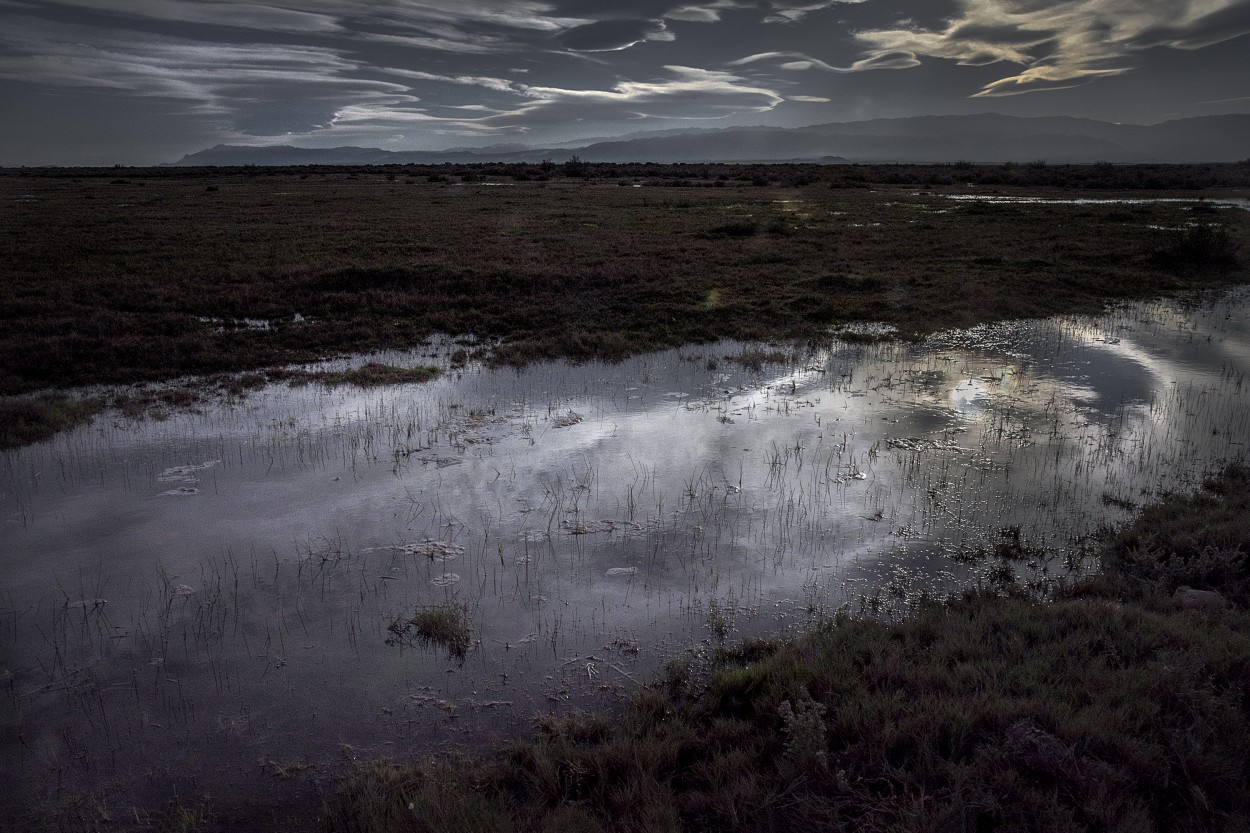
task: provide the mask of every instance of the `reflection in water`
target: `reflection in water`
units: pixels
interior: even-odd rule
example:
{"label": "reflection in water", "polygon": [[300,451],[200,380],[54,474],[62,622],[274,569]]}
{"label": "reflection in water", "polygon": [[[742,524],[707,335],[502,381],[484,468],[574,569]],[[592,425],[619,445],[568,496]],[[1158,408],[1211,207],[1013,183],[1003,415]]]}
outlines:
{"label": "reflection in water", "polygon": [[[207,413],[139,424],[117,416],[36,447],[4,455],[2,654],[8,689],[3,708],[3,765],[18,778],[8,801],[27,805],[56,785],[99,784],[102,766],[119,789],[160,791],[177,778],[226,794],[275,761],[328,761],[347,743],[357,756],[378,757],[520,729],[536,709],[558,710],[634,686],[674,652],[724,631],[771,633],[804,626],[844,606],[900,609],[919,592],[943,593],[983,580],[990,564],[967,557],[1000,543],[1003,528],[1018,528],[1030,559],[1012,567],[1027,581],[1079,564],[1085,537],[1164,490],[1185,488],[1250,442],[1242,385],[1250,362],[1250,297],[1242,290],[1214,302],[1134,304],[1110,315],[988,326],[936,336],[923,345],[833,345],[763,379],[731,362],[740,345],[670,351],[611,366],[541,366],[521,372],[474,369],[424,385],[375,390],[276,387]],[[388,626],[422,606],[467,605],[476,642],[462,665],[440,652],[387,646]]]}
{"label": "reflection in water", "polygon": [[1061,198],[983,194],[946,194],[945,198],[957,201],[999,204],[1074,205],[1123,205],[1178,204],[1184,206],[1208,206],[1222,208],[1239,208],[1243,210],[1250,210],[1250,198],[1243,197],[1193,198],[1167,198],[1151,197],[1143,198],[1121,197],[1089,197]]}

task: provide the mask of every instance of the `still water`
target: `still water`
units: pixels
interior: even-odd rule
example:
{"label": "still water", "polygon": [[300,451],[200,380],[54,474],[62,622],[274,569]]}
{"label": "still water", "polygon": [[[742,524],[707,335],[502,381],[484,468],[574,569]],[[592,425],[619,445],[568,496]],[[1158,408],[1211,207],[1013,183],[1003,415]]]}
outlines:
{"label": "still water", "polygon": [[[36,447],[4,453],[0,470],[0,668],[0,762],[11,777],[5,816],[95,793],[162,797],[175,788],[207,799],[310,773],[328,778],[354,760],[420,757],[443,747],[486,743],[524,731],[535,712],[595,706],[652,679],[667,658],[726,638],[800,630],[842,609],[895,616],[921,595],[954,592],[1003,573],[992,552],[1011,528],[1024,556],[1006,566],[1028,587],[1090,566],[1083,554],[1091,535],[1166,491],[1190,488],[1223,461],[1244,457],[1250,432],[1245,381],[1250,365],[1250,292],[1217,296],[1125,306],[1108,315],[1010,323],[941,334],[921,344],[846,344],[776,356],[751,345],[725,344],[650,354],[616,365],[542,365],[519,372],[469,366],[427,384],[376,389],[275,386],[199,413],[140,423],[115,415]],[[462,662],[441,650],[388,645],[389,625],[438,604],[467,608],[474,644]],[[431,360],[417,353],[369,357],[403,364]]]}

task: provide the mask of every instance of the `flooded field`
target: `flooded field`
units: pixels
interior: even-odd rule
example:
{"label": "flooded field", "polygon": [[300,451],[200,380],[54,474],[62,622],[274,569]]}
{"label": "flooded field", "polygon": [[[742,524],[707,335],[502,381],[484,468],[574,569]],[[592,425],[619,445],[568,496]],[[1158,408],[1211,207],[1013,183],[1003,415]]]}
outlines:
{"label": "flooded field", "polygon": [[[1250,433],[1244,377],[1250,369],[1250,291],[1198,299],[1129,305],[1103,317],[1020,322],[939,334],[920,344],[842,344],[807,353],[727,343],[642,356],[616,365],[537,365],[521,372],[468,366],[425,384],[376,389],[274,386],[197,414],[137,423],[115,415],[44,444],[4,454],[0,499],[3,533],[0,659],[5,679],[0,755],[11,780],[6,818],[97,794],[164,800],[174,790],[207,802],[269,782],[323,775],[357,759],[403,758],[525,731],[534,713],[587,706],[648,681],[673,655],[735,637],[802,629],[841,610],[899,614],[917,597],[1012,580],[1031,587],[1084,567],[1084,541],[1164,491],[1188,488],[1221,462],[1244,456]],[[472,629],[467,654],[419,644],[404,627],[417,610],[461,610]],[[369,357],[401,364],[430,362],[429,355],[393,354]]]}

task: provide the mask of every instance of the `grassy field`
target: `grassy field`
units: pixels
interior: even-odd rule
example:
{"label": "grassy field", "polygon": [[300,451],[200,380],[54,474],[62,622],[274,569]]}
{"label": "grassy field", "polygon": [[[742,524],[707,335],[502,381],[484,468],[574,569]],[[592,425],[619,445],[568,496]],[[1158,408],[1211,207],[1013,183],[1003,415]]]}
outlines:
{"label": "grassy field", "polygon": [[[1150,509],[1106,545],[1102,575],[1057,588],[1049,602],[1030,599],[1014,585],[923,606],[912,619],[892,624],[842,617],[795,641],[747,643],[670,663],[667,683],[642,692],[617,714],[542,721],[535,737],[480,761],[363,766],[328,811],[327,824],[339,833],[419,831],[775,831],[811,829],[869,831],[1244,831],[1250,823],[1250,619],[1250,531],[1240,520],[1250,508],[1250,469],[1234,466],[1193,496],[1175,496]],[[1173,595],[1184,585],[1223,592],[1210,606],[1186,609]]]}
{"label": "grassy field", "polygon": [[[5,205],[0,274],[0,396],[95,383],[128,383],[265,368],[345,353],[415,345],[432,334],[471,335],[489,344],[491,361],[517,363],[549,358],[616,359],[629,353],[718,339],[823,339],[841,322],[883,321],[909,336],[1001,318],[1096,310],[1110,300],[1216,285],[1241,278],[1235,250],[1250,238],[1250,212],[1154,205],[990,205],[949,200],[942,193],[968,191],[966,186],[848,188],[835,167],[822,179],[789,186],[717,180],[632,188],[611,179],[435,183],[385,172],[124,172],[76,176],[7,171],[0,175],[0,204]],[[1029,188],[1026,193],[1072,197],[1089,192]],[[1019,195],[1010,186],[981,189]]]}

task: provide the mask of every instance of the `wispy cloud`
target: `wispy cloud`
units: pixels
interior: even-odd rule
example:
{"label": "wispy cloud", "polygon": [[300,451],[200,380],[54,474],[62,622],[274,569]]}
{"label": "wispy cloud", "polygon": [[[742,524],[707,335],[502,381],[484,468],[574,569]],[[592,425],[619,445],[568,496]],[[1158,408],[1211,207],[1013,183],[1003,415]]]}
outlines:
{"label": "wispy cloud", "polygon": [[83,41],[76,27],[52,27],[40,21],[17,20],[0,34],[0,78],[64,86],[123,90],[134,94],[166,97],[187,100],[213,110],[223,111],[246,90],[253,96],[262,88],[296,84],[320,87],[334,87],[353,94],[392,93],[408,88],[397,83],[359,77],[362,66],[331,49],[277,44],[217,44],[154,36],[139,40],[118,37],[102,39],[94,32],[92,44]]}
{"label": "wispy cloud", "polygon": [[922,58],[940,58],[968,66],[1012,64],[1022,68],[986,85],[974,96],[991,97],[1068,87],[1101,77],[1132,71],[1135,53],[1155,47],[1194,49],[1250,33],[1250,4],[1243,0],[1069,0],[1053,3],[1034,0],[963,0],[960,10],[943,28],[925,28],[904,22],[893,27],[859,30],[854,38],[868,50],[859,68],[916,66]]}
{"label": "wispy cloud", "polygon": [[555,31],[585,22],[581,19],[560,17],[551,13],[552,4],[530,0],[384,0],[275,0],[253,3],[235,0],[6,0],[5,5],[35,9],[80,9],[167,22],[186,22],[271,31],[345,31],[344,21],[358,22],[376,18],[405,23],[482,24],[503,28]]}
{"label": "wispy cloud", "polygon": [[735,112],[764,112],[777,106],[785,99],[775,91],[731,73],[683,66],[665,66],[670,78],[645,82],[621,81],[608,90],[578,89],[532,86],[525,88],[524,95],[536,101],[527,113],[546,111],[547,118],[583,117],[594,114],[599,117],[668,118],[685,119],[718,118]]}
{"label": "wispy cloud", "polygon": [[763,21],[767,23],[797,23],[812,13],[838,5],[855,4],[866,2],[866,0],[817,0],[817,2],[805,2],[801,0],[797,2],[787,2],[779,0],[770,4],[772,9]]}
{"label": "wispy cloud", "polygon": [[336,13],[315,10],[316,3],[302,4],[298,7],[284,7],[277,4],[237,2],[225,0],[91,0],[8,0],[4,5],[20,9],[53,13],[80,10],[109,14],[134,20],[156,20],[171,23],[193,23],[275,32],[329,33],[343,31]]}
{"label": "wispy cloud", "polygon": [[920,63],[914,53],[902,51],[893,52],[883,51],[858,60],[847,66],[836,66],[803,53],[774,51],[754,54],[729,62],[729,66],[743,66],[762,62],[774,64],[778,69],[794,72],[813,70],[836,73],[851,73],[864,71],[870,69],[895,69],[916,66]]}
{"label": "wispy cloud", "polygon": [[[324,127],[299,135],[282,137],[280,141],[304,141],[321,144],[339,143],[357,138],[417,129],[420,133],[464,138],[523,135],[537,129],[567,123],[604,124],[662,119],[671,120],[712,119],[743,111],[765,112],[786,100],[772,90],[756,85],[730,73],[676,66],[665,67],[666,77],[646,82],[621,82],[606,91],[544,86],[509,85],[520,99],[512,105],[493,107],[470,105],[440,107],[399,95],[341,106]],[[448,83],[464,83],[470,79],[447,79]],[[794,100],[816,100],[793,96]]]}

